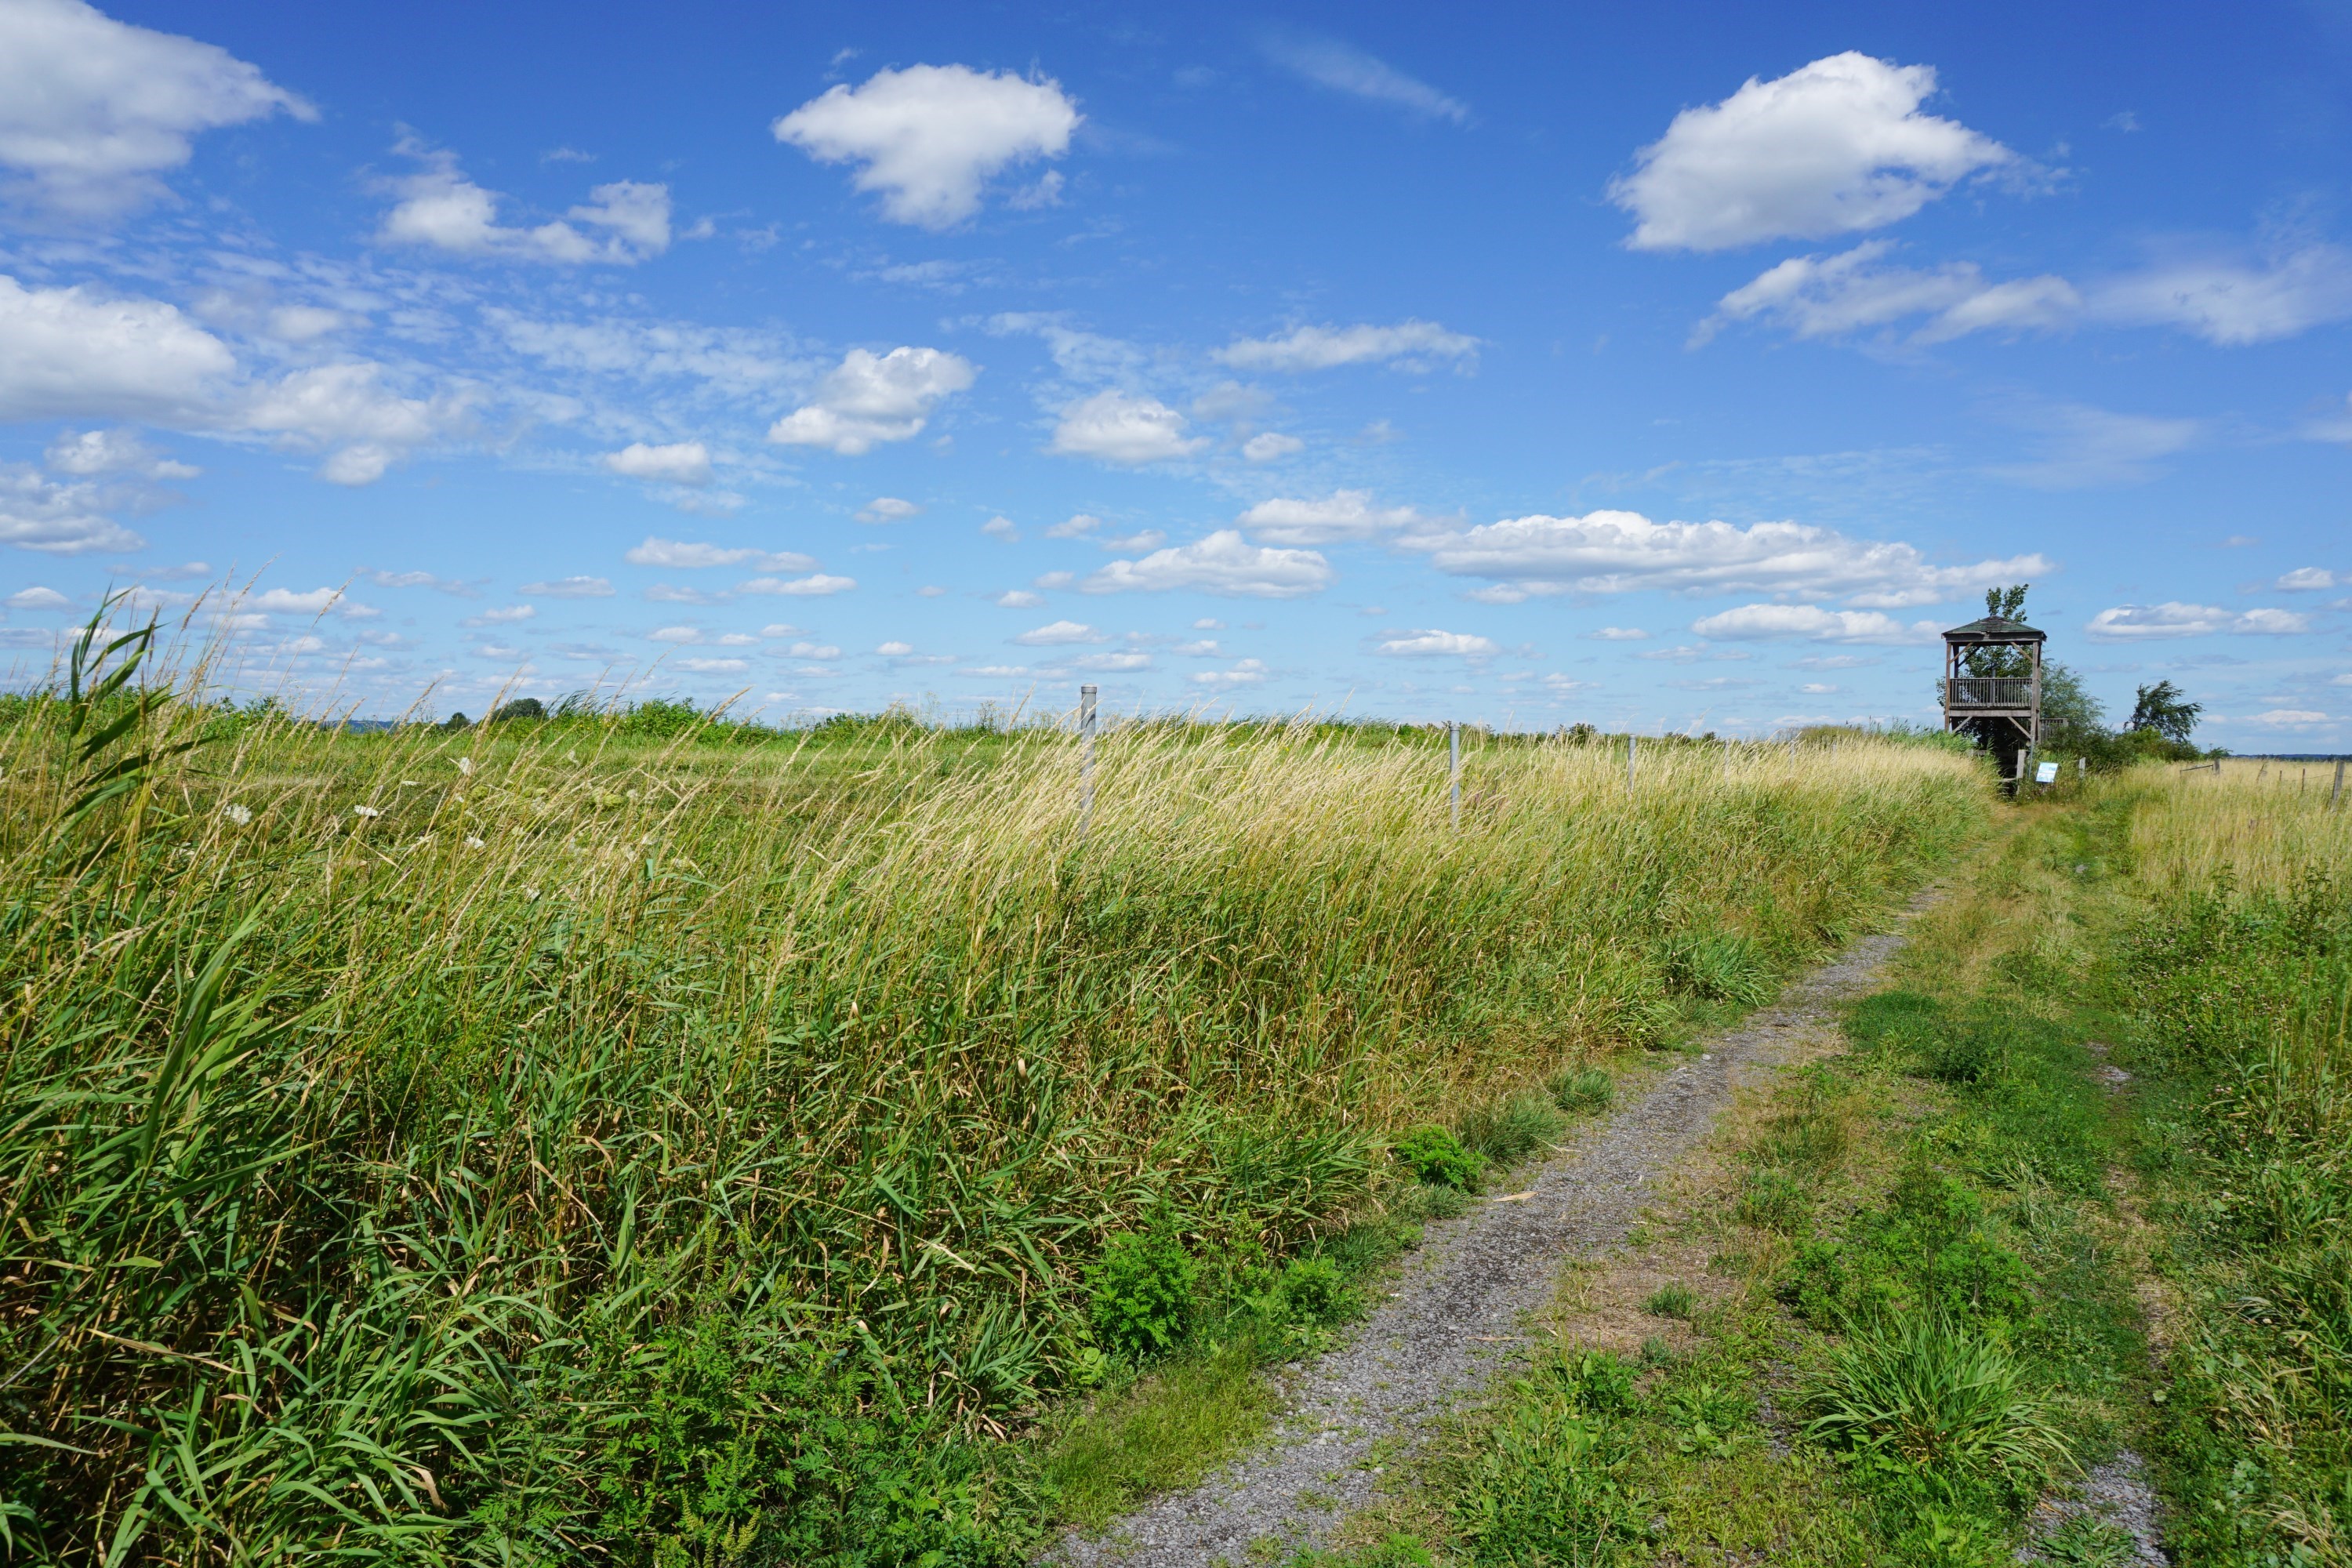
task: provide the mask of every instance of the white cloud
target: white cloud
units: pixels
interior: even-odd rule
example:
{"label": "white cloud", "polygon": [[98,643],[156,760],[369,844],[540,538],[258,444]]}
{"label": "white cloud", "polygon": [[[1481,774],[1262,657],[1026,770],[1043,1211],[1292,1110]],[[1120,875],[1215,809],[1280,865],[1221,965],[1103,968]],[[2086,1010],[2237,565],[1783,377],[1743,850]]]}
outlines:
{"label": "white cloud", "polygon": [[1467,529],[1433,529],[1403,536],[1403,547],[1428,552],[1434,566],[1452,574],[1491,578],[1532,593],[1617,593],[1651,589],[1686,594],[1749,592],[1839,597],[1857,606],[1891,608],[1947,602],[1985,586],[2043,575],[2052,564],[2038,553],[1955,566],[1936,566],[1907,542],[1858,540],[1820,526],[1777,521],[1743,528],[1725,522],[1655,522],[1633,511],[1598,510],[1581,517],[1528,516]]}
{"label": "white cloud", "polygon": [[51,588],[37,585],[17,591],[0,602],[12,610],[27,611],[58,610],[70,607],[71,602],[66,595]]}
{"label": "white cloud", "polygon": [[386,367],[372,362],[345,362],[293,372],[278,382],[252,389],[232,414],[235,428],[276,436],[288,444],[302,447],[336,447],[319,473],[331,482],[349,485],[370,484],[410,448],[459,431],[468,419],[473,395],[462,388],[425,399],[408,397],[383,384]]}
{"label": "white cloud", "polygon": [[907,521],[920,514],[924,508],[916,503],[894,497],[877,497],[855,514],[857,521],[866,524],[887,524]]}
{"label": "white cloud", "polygon": [[2274,588],[2285,591],[2303,591],[2327,590],[2339,584],[2336,575],[2328,569],[2318,567],[2305,567],[2287,572],[2275,582]]}
{"label": "white cloud", "polygon": [[1314,551],[1255,547],[1246,542],[1238,530],[1220,530],[1193,543],[1160,550],[1138,561],[1116,561],[1086,578],[1082,589],[1089,594],[1184,589],[1249,597],[1294,598],[1318,592],[1328,586],[1335,575],[1325,557]]}
{"label": "white cloud", "polygon": [[1294,454],[1302,449],[1305,444],[1299,437],[1282,433],[1269,431],[1252,436],[1243,445],[1241,450],[1245,460],[1254,463],[1268,463]]}
{"label": "white cloud", "polygon": [[942,350],[903,346],[879,356],[862,349],[849,351],[839,366],[826,375],[808,403],[776,422],[768,434],[772,443],[824,447],[844,456],[860,456],[877,443],[908,440],[921,432],[935,406],[944,398],[971,386],[976,373],[970,362]]}
{"label": "white cloud", "polygon": [[1381,508],[1373,504],[1370,491],[1340,489],[1318,500],[1275,499],[1256,504],[1241,514],[1236,521],[1255,539],[1276,545],[1309,546],[1385,538],[1408,529],[1428,525],[1432,521],[1412,507]]}
{"label": "white cloud", "polygon": [[820,661],[838,660],[843,651],[837,645],[823,644],[801,639],[791,644],[784,651],[787,656]]}
{"label": "white cloud", "polygon": [[1006,542],[1017,542],[1021,537],[1018,528],[1008,519],[1000,515],[992,517],[979,529],[984,535]]}
{"label": "white cloud", "polygon": [[677,667],[694,673],[713,674],[730,674],[741,672],[749,668],[748,661],[739,658],[718,658],[696,657],[677,660]]}
{"label": "white cloud", "polygon": [[2179,602],[2168,602],[2154,605],[2123,605],[2099,611],[2084,627],[2088,636],[2102,641],[2138,641],[2221,634],[2290,635],[2308,630],[2308,623],[2303,616],[2270,607],[2235,614],[2221,608]]}
{"label": "white cloud", "polygon": [[1188,657],[1213,658],[1223,657],[1224,650],[1215,639],[1201,639],[1179,644],[1172,650],[1179,655]]}
{"label": "white cloud", "polygon": [[991,602],[999,607],[1009,608],[1033,608],[1042,606],[1046,602],[1042,595],[1024,590],[1008,590],[995,596]]}
{"label": "white cloud", "polygon": [[1444,657],[1477,658],[1494,658],[1503,650],[1497,644],[1482,636],[1433,629],[1418,629],[1385,634],[1374,649],[1378,654],[1399,657]]}
{"label": "white cloud", "polygon": [[1167,535],[1162,530],[1144,529],[1127,535],[1105,536],[1094,542],[1105,551],[1125,552],[1155,550],[1166,542]]}
{"label": "white cloud", "polygon": [[1235,368],[1299,373],[1362,363],[1398,362],[1401,368],[1423,369],[1440,359],[1464,363],[1475,361],[1479,340],[1446,330],[1435,322],[1413,319],[1391,326],[1300,326],[1283,337],[1238,341],[1215,353],[1214,358]]}
{"label": "white cloud", "polygon": [[1008,640],[1017,645],[1036,647],[1101,644],[1109,640],[1108,635],[1089,626],[1065,619],[1057,621],[1019,635]]}
{"label": "white cloud", "polygon": [[691,645],[701,642],[702,633],[698,628],[686,626],[674,626],[658,628],[647,635],[649,640],[677,645]]}
{"label": "white cloud", "polygon": [[0,465],[0,544],[56,554],[135,551],[145,547],[146,540],[104,514],[97,487],[88,482],[60,483],[45,477],[28,465]]}
{"label": "white cloud", "polygon": [[712,477],[710,458],[707,447],[698,440],[660,445],[635,442],[618,451],[604,454],[600,460],[607,470],[624,477],[692,486],[707,485]]}
{"label": "white cloud", "polygon": [[499,196],[465,177],[452,153],[404,141],[396,150],[423,163],[420,172],[387,183],[401,198],[379,226],[378,238],[384,243],[421,246],[455,254],[562,264],[633,264],[666,251],[671,242],[671,201],[667,184],[623,181],[593,187],[590,203],[570,208],[566,218],[525,228],[498,223]]}
{"label": "white cloud", "polygon": [[1057,539],[1079,538],[1091,533],[1100,528],[1102,520],[1090,514],[1076,513],[1061,522],[1051,525],[1044,531],[1045,537]]}
{"label": "white cloud", "polygon": [[1317,85],[1359,98],[1401,109],[1415,116],[1466,124],[1470,116],[1467,105],[1359,48],[1335,39],[1271,30],[1260,41],[1267,57]]}
{"label": "white cloud", "polygon": [[306,592],[278,588],[243,596],[236,601],[238,609],[249,613],[304,614],[316,616],[335,609],[346,614],[356,612],[363,616],[373,613],[364,607],[350,605],[340,588],[321,586]]}
{"label": "white cloud", "polygon": [[625,551],[624,559],[632,564],[681,570],[744,566],[765,572],[804,572],[814,569],[817,563],[811,557],[794,552],[771,552],[753,547],[723,547],[698,542],[684,542],[649,535],[643,542]]}
{"label": "white cloud", "polygon": [[127,418],[163,424],[205,423],[236,365],[226,343],[186,319],[174,306],[147,299],[110,299],[85,287],[28,289],[13,278],[0,275],[0,421],[85,417]]}
{"label": "white cloud", "polygon": [[2302,727],[2329,722],[2330,716],[2317,710],[2277,709],[2252,716],[2251,721],[2272,727]]}
{"label": "white cloud", "polygon": [[527,595],[550,598],[572,599],[613,596],[614,589],[609,580],[600,576],[575,575],[563,578],[523,584],[518,591]]}
{"label": "white cloud", "polygon": [[4,187],[8,195],[88,216],[117,212],[162,193],[157,175],[188,162],[193,134],[263,119],[282,110],[307,121],[318,117],[305,100],[267,80],[258,68],[212,45],[116,21],[79,0],[11,0],[0,8],[0,163],[16,176]]}
{"label": "white cloud", "polygon": [[534,606],[528,605],[517,605],[489,609],[461,620],[460,625],[467,627],[487,627],[494,626],[519,624],[534,618],[537,613]]}
{"label": "white cloud", "polygon": [[1629,242],[1635,248],[1715,250],[1780,238],[1815,238],[1876,228],[1908,216],[1970,174],[2018,165],[2017,154],[1957,121],[1919,112],[1921,104],[1937,90],[1933,67],[1896,65],[1850,51],[1820,59],[1769,82],[1752,78],[1723,102],[1680,111],[1660,141],[1638,152],[1634,173],[1611,182],[1609,197],[1638,220]]}
{"label": "white cloud", "polygon": [[1153,662],[1150,655],[1139,652],[1117,652],[1069,658],[1057,661],[1054,668],[1097,672],[1118,673],[1130,672],[1152,668]]}
{"label": "white cloud", "polygon": [[2042,489],[2064,489],[2143,482],[2157,476],[2158,460],[2194,445],[2204,432],[2197,419],[2125,414],[2082,405],[2035,405],[2020,410],[2017,420],[2032,430],[2036,461],[1989,468],[1994,476]]}
{"label": "white cloud", "polygon": [[155,480],[184,479],[200,476],[202,469],[162,457],[129,430],[62,431],[45,451],[43,462],[51,471],[83,478],[119,474]]}
{"label": "white cloud", "polygon": [[1784,260],[1719,300],[1717,312],[1693,333],[1693,342],[1704,342],[1727,322],[1763,319],[1801,338],[1836,337],[1922,315],[1929,318],[1910,335],[1918,343],[1940,342],[1979,331],[2058,330],[2071,324],[2083,307],[2080,294],[2066,280],[2053,274],[1991,284],[1974,263],[1954,262],[1929,270],[1879,265],[1893,243],[1876,239],[1828,258],[1811,256]]}
{"label": "white cloud", "polygon": [[966,667],[953,673],[961,677],[977,679],[1007,679],[1029,676],[1034,673],[1029,666],[985,665]]}
{"label": "white cloud", "polygon": [[856,580],[847,576],[816,574],[789,580],[768,577],[751,579],[738,584],[738,593],[793,596],[828,596],[853,590],[856,587]]}
{"label": "white cloud", "polygon": [[1808,605],[1752,604],[1694,621],[1690,630],[1699,637],[1720,640],[1801,638],[1817,642],[1853,644],[1934,643],[1941,630],[1937,623],[1925,620],[1907,626],[1879,611],[1832,610]]}
{"label": "white cloud", "polygon": [[852,182],[858,190],[881,194],[883,215],[891,221],[941,230],[978,212],[984,182],[1009,165],[1063,155],[1082,116],[1056,81],[1027,79],[1009,72],[983,73],[961,65],[916,65],[901,70],[883,69],[856,89],[842,83],[772,122],[773,135],[823,163],[861,164]]}
{"label": "white cloud", "polygon": [[2315,326],[2352,318],[2352,253],[2337,246],[2315,244],[2281,255],[2260,266],[2230,257],[2182,259],[2104,281],[2094,289],[2091,310],[2103,319],[2128,324],[2174,325],[2219,346],[2239,346],[2291,337]]}
{"label": "white cloud", "polygon": [[1611,626],[1599,628],[1584,635],[1593,640],[1618,641],[1648,640],[1652,634],[1645,630]]}
{"label": "white cloud", "polygon": [[1181,413],[1154,398],[1107,390],[1064,408],[1049,449],[1063,455],[1090,457],[1122,465],[1138,465],[1184,458],[1208,444],[1205,437],[1184,437],[1187,421]]}
{"label": "white cloud", "polygon": [[1801,689],[1803,693],[1811,695],[1824,695],[1837,692],[1841,688],[1833,684],[1814,682],[1801,684]]}
{"label": "white cloud", "polygon": [[1212,617],[1200,617],[1191,623],[1192,630],[1215,631],[1227,629],[1226,622]]}

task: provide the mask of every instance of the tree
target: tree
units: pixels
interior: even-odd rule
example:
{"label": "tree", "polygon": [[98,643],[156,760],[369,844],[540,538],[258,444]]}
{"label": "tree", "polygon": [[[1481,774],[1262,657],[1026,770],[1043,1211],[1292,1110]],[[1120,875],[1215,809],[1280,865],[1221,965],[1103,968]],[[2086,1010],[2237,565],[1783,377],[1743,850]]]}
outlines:
{"label": "tree", "polygon": [[[2012,647],[1972,647],[1962,654],[1962,673],[1969,676],[2021,678],[2031,674],[2032,658],[2029,650]],[[1988,589],[1985,597],[1987,616],[2027,625],[2023,605],[2030,586],[2028,583]]]}
{"label": "tree", "polygon": [[2137,689],[2134,710],[2126,727],[2127,731],[2151,730],[2170,741],[2186,744],[2201,711],[2201,704],[2185,700],[2185,695],[2167,679],[2151,685],[2140,685]]}

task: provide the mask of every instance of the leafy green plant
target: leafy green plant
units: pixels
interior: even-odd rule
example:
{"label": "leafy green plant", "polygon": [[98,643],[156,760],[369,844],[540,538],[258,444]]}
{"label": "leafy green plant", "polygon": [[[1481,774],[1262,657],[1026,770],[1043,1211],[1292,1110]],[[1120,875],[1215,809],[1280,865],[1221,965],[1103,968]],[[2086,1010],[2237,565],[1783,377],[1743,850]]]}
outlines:
{"label": "leafy green plant", "polygon": [[1599,1562],[1611,1548],[1640,1539],[1640,1499],[1622,1483],[1628,1446],[1614,1425],[1549,1403],[1515,1404],[1487,1430],[1463,1466],[1450,1506],[1454,1525],[1476,1564],[1590,1563]]}
{"label": "leafy green plant", "polygon": [[1697,1311],[1698,1299],[1689,1286],[1679,1281],[1672,1281],[1653,1292],[1643,1301],[1643,1310],[1653,1316],[1688,1320]]}
{"label": "leafy green plant", "polygon": [[1475,1193],[1484,1182],[1486,1161],[1483,1156],[1464,1147],[1452,1132],[1441,1127],[1428,1126],[1412,1131],[1391,1144],[1391,1155],[1422,1182],[1466,1193]]}
{"label": "leafy green plant", "polygon": [[1807,1395],[1815,1414],[1805,1434],[1831,1447],[1890,1458],[1928,1478],[1994,1478],[2029,1497],[2050,1475],[2073,1465],[2072,1448],[2050,1404],[2033,1390],[2025,1367],[1996,1342],[1963,1329],[1940,1313],[1921,1312],[1853,1330],[1810,1384]]}
{"label": "leafy green plant", "polygon": [[1116,1236],[1087,1274],[1089,1305],[1096,1333],[1106,1344],[1139,1360],[1168,1352],[1185,1338],[1191,1327],[1201,1267],[1173,1230],[1159,1227]]}
{"label": "leafy green plant", "polygon": [[2076,1514],[2037,1543],[2041,1561],[2071,1568],[2126,1568],[2137,1559],[2137,1546],[2130,1534],[2116,1525],[2088,1512]]}
{"label": "leafy green plant", "polygon": [[1734,1216],[1738,1223],[1790,1235],[1803,1227],[1811,1212],[1811,1194],[1804,1183],[1785,1172],[1768,1168],[1749,1173],[1734,1205]]}
{"label": "leafy green plant", "polygon": [[1358,1303],[1339,1264],[1328,1257],[1318,1256],[1294,1259],[1283,1269],[1278,1288],[1283,1309],[1292,1321],[1312,1326],[1322,1326],[1344,1321],[1357,1310]]}
{"label": "leafy green plant", "polygon": [[1608,1352],[1586,1350],[1570,1354],[1563,1353],[1545,1362],[1543,1369],[1570,1410],[1579,1415],[1603,1415],[1621,1414],[1633,1407],[1636,1368]]}

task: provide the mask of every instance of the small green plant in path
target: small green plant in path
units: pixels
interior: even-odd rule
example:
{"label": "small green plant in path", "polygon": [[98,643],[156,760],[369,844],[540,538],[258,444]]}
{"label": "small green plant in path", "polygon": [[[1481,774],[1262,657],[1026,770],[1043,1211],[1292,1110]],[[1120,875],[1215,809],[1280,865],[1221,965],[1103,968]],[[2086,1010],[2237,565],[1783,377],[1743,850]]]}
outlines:
{"label": "small green plant in path", "polygon": [[1477,1191],[1484,1179],[1486,1158],[1464,1146],[1453,1133],[1434,1126],[1413,1130],[1391,1146],[1391,1155],[1420,1181],[1465,1193]]}

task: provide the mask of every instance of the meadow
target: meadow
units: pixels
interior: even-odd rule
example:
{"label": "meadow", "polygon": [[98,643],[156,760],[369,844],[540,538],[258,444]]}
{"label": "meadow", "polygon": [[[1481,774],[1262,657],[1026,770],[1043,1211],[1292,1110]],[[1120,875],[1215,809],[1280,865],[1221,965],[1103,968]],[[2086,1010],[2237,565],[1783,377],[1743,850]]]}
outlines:
{"label": "meadow", "polygon": [[1864,925],[1983,828],[1989,795],[1974,762],[1932,746],[1850,738],[1840,747],[1648,745],[1629,786],[1622,741],[1471,735],[1455,823],[1440,734],[1370,725],[1129,723],[1097,743],[1090,820],[1077,820],[1078,741],[1064,727],[950,731],[892,718],[782,733],[587,713],[545,722],[357,734],[174,699],[132,640],[0,720],[0,1521],[16,1561],[286,1561],[1008,1562],[1059,1516],[1050,1452],[1056,1420],[1162,1349],[1134,1321],[1185,1335],[1189,1306],[1121,1317],[1105,1255],[1154,1237],[1209,1299],[1274,1319],[1344,1311],[1325,1253],[1412,1181],[1391,1149],[1488,1138],[1511,1094],[1614,1051],[1663,1043]]}

